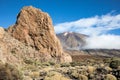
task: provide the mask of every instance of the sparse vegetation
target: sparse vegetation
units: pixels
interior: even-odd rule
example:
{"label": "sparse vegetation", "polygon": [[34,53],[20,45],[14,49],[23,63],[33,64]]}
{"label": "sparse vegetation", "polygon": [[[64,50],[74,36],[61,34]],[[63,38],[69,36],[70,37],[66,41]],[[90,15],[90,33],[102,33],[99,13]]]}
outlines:
{"label": "sparse vegetation", "polygon": [[[24,69],[21,69],[23,73],[24,77],[22,77],[22,75],[19,70],[18,70],[12,66],[8,64],[2,65],[0,65],[0,69],[2,72],[1,71],[0,76],[2,76],[2,79],[5,80],[22,80],[22,79],[26,80],[30,79],[28,80],[35,80],[39,79],[44,80],[62,80],[60,79],[65,80],[75,80],[73,79],[80,80],[119,80],[119,78],[115,77],[117,76],[111,73],[114,69],[117,69],[119,65],[119,61],[114,60],[114,65],[113,63],[113,59],[108,59],[112,61],[108,61],[106,65],[105,64],[106,62],[103,58],[103,62],[102,60],[97,60],[98,62],[94,62],[96,61],[91,59],[89,61],[88,59],[83,62],[79,61],[80,62],[75,62],[75,61],[70,63],[66,63],[56,64],[53,62],[47,62],[41,63],[34,60],[25,60],[25,64],[26,63],[22,68]],[[112,65],[113,67],[111,68],[108,66]],[[96,64],[100,62],[99,61],[102,63],[98,64]],[[2,74],[4,73],[4,78]]]}
{"label": "sparse vegetation", "polygon": [[8,63],[4,64],[0,63],[0,80],[23,80],[22,74],[16,67],[9,64]]}
{"label": "sparse vegetation", "polygon": [[[27,59],[23,61],[25,61],[25,65],[19,70],[13,66],[9,64],[1,64],[0,67],[0,77],[1,75],[0,79],[5,80],[55,80],[53,79],[58,80],[120,80],[119,75],[118,75],[114,72],[119,71],[119,60],[117,59],[108,58],[106,59],[107,60],[98,58],[97,61],[94,57],[94,59],[87,59],[83,61],[79,61],[68,63],[63,63],[59,64],[52,62],[44,62],[42,63],[35,60]],[[23,72],[23,76],[22,74]]]}
{"label": "sparse vegetation", "polygon": [[116,69],[120,66],[120,60],[115,60],[110,62],[110,67]]}
{"label": "sparse vegetation", "polygon": [[105,78],[105,80],[117,80],[117,79],[114,75],[108,74],[107,74]]}

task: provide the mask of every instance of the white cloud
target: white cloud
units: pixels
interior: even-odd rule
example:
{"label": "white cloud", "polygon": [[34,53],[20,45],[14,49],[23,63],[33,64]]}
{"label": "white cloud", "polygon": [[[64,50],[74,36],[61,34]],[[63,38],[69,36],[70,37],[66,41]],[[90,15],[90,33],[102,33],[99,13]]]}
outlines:
{"label": "white cloud", "polygon": [[[85,34],[90,36],[90,37],[86,39],[87,43],[88,44],[84,47],[87,48],[100,48],[115,49],[120,49],[120,36],[114,35],[109,34],[108,32],[112,30],[120,29],[120,14],[114,15],[113,15],[111,13],[104,15],[100,16],[96,16],[88,18],[84,18],[74,21],[62,23],[55,25],[55,28],[54,26],[56,33],[66,32],[67,31],[71,31],[80,33]],[[107,33],[108,35],[105,34]]]}
{"label": "white cloud", "polygon": [[120,14],[116,15],[108,14],[100,16],[96,16],[88,18],[83,18],[76,21],[74,21],[62,23],[55,25],[55,28],[54,26],[56,33],[59,33],[69,31],[77,32],[89,35],[96,35],[103,34],[111,30],[112,30],[120,28]]}
{"label": "white cloud", "polygon": [[120,36],[112,35],[103,35],[99,36],[93,36],[86,39],[87,44],[84,48],[98,49],[105,49],[103,48],[108,49],[120,49]]}

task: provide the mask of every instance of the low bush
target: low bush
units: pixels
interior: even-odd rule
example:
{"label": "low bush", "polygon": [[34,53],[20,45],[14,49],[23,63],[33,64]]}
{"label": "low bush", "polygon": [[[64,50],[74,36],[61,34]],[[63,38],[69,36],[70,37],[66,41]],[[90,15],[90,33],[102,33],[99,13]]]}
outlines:
{"label": "low bush", "polygon": [[117,79],[114,75],[108,74],[107,74],[105,78],[105,80],[117,80]]}
{"label": "low bush", "polygon": [[15,67],[7,63],[5,64],[0,64],[0,80],[23,80],[23,77],[21,72]]}
{"label": "low bush", "polygon": [[71,62],[70,64],[72,67],[79,66],[80,66],[80,62]]}
{"label": "low bush", "polygon": [[109,66],[114,69],[115,69],[119,68],[117,67],[120,66],[120,60],[113,60],[115,61],[111,61]]}
{"label": "low bush", "polygon": [[88,77],[84,75],[79,74],[79,79],[77,80],[88,80]]}

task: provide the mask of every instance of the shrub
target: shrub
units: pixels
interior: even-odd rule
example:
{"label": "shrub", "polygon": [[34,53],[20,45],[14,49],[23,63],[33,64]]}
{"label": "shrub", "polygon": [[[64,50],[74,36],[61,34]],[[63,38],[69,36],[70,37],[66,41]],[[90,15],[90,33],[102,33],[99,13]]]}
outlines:
{"label": "shrub", "polygon": [[40,75],[39,72],[31,72],[30,77],[34,79],[37,78],[39,78]]}
{"label": "shrub", "polygon": [[79,74],[79,80],[88,80],[88,77],[84,75]]}
{"label": "shrub", "polygon": [[28,76],[26,76],[25,75],[24,80],[34,80]]}
{"label": "shrub", "polygon": [[24,61],[27,65],[28,64],[32,65],[34,63],[33,60],[29,59],[24,59]]}
{"label": "shrub", "polygon": [[115,69],[119,68],[117,67],[120,66],[120,60],[113,60],[115,61],[111,61],[109,66],[114,69]]}
{"label": "shrub", "polygon": [[42,66],[50,66],[50,63],[49,62],[46,62],[42,63]]}
{"label": "shrub", "polygon": [[51,62],[53,61],[49,62],[50,65],[54,66],[55,64],[55,62]]}
{"label": "shrub", "polygon": [[65,77],[60,73],[56,72],[52,72],[48,73],[53,75],[51,75],[45,76],[44,80],[71,80],[69,78]]}
{"label": "shrub", "polygon": [[111,61],[111,59],[110,58],[106,58],[102,61],[105,63],[110,63]]}
{"label": "shrub", "polygon": [[95,77],[95,75],[93,74],[89,74],[88,77],[90,79],[94,79]]}
{"label": "shrub", "polygon": [[68,63],[63,63],[62,62],[61,67],[69,67],[71,65]]}
{"label": "shrub", "polygon": [[88,73],[93,73],[95,70],[96,69],[92,66],[88,66],[88,71],[87,69]]}
{"label": "shrub", "polygon": [[72,67],[79,66],[80,66],[80,62],[71,62],[70,64]]}
{"label": "shrub", "polygon": [[105,78],[105,80],[116,80],[118,79],[114,76],[110,74],[107,74]]}
{"label": "shrub", "polygon": [[72,78],[78,79],[79,75],[80,74],[76,72],[78,71],[74,70],[71,74]]}
{"label": "shrub", "polygon": [[5,64],[0,64],[0,80],[23,80],[22,73],[15,67],[7,63]]}
{"label": "shrub", "polygon": [[106,65],[105,70],[107,70],[107,72],[113,71],[112,70],[112,68],[111,68],[107,66]]}
{"label": "shrub", "polygon": [[96,70],[97,74],[107,74],[107,70],[103,68],[97,68]]}

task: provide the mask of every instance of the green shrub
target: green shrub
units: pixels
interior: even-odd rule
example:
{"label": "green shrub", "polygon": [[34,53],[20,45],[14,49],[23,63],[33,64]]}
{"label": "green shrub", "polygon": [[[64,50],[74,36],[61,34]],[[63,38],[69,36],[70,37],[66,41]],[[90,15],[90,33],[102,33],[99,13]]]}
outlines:
{"label": "green shrub", "polygon": [[71,65],[68,63],[63,63],[62,62],[61,67],[69,67]]}
{"label": "green shrub", "polygon": [[46,62],[42,63],[42,66],[50,66],[50,63],[49,62]]}
{"label": "green shrub", "polygon": [[33,60],[29,59],[24,59],[24,62],[27,64],[31,64],[31,65],[35,62]]}
{"label": "green shrub", "polygon": [[79,75],[80,74],[76,72],[78,71],[74,70],[71,74],[72,78],[78,79]]}
{"label": "green shrub", "polygon": [[111,58],[106,58],[102,60],[104,61],[102,62],[106,63],[110,63],[111,62]]}
{"label": "green shrub", "polygon": [[55,64],[55,62],[49,62],[50,65],[54,66]]}
{"label": "green shrub", "polygon": [[80,62],[71,62],[70,64],[72,67],[79,66],[80,66]]}
{"label": "green shrub", "polygon": [[120,60],[113,60],[115,61],[111,61],[109,66],[114,69],[115,69],[119,68],[117,67],[120,66]]}

